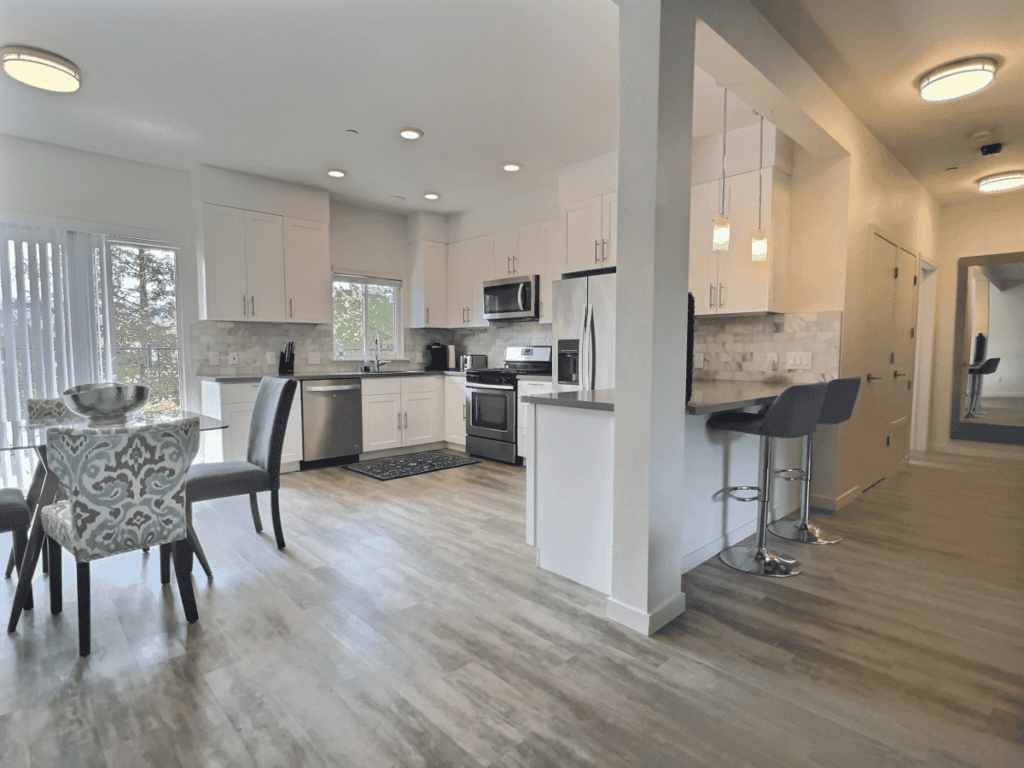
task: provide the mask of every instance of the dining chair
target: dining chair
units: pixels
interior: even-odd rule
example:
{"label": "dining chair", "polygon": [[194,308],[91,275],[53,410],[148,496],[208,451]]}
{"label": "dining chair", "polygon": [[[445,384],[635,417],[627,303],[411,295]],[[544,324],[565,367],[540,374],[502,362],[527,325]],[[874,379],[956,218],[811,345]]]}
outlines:
{"label": "dining chair", "polygon": [[45,507],[40,512],[50,554],[50,589],[51,613],[58,614],[62,609],[61,546],[74,556],[77,566],[77,580],[80,656],[89,655],[91,648],[90,562],[113,555],[159,545],[162,551],[173,549],[179,593],[188,623],[199,619],[190,574],[191,548],[186,528],[185,477],[198,450],[199,418],[192,417],[155,424],[93,428],[60,426],[47,429],[47,461],[67,499]]}
{"label": "dining chair", "polygon": [[[20,567],[27,546],[29,525],[31,517],[30,509],[22,492],[15,488],[2,488],[0,492],[0,533],[12,532],[14,540],[14,550],[12,554],[12,560]],[[32,609],[34,604],[30,590],[25,605],[26,609]]]}
{"label": "dining chair", "polygon": [[[257,532],[263,531],[257,496],[259,492],[270,491],[272,520],[278,549],[285,547],[279,509],[280,467],[286,426],[298,383],[293,379],[263,377],[258,391],[249,427],[247,457],[246,461],[230,461],[195,465],[189,470],[186,495],[190,522],[192,505],[196,502],[248,494],[254,526]],[[195,546],[196,554],[208,577],[213,576],[201,547]]]}

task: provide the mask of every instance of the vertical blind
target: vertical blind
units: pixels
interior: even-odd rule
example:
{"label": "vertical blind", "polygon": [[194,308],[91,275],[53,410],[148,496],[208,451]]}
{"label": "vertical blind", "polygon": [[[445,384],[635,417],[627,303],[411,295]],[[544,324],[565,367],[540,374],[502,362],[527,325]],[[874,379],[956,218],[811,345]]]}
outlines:
{"label": "vertical blind", "polygon": [[[27,397],[55,397],[78,381],[99,381],[109,377],[112,367],[109,323],[100,322],[104,280],[102,236],[61,230],[0,224],[0,415],[0,421],[25,420]],[[24,478],[34,465],[34,457],[23,451],[0,450],[0,474],[7,480]]]}

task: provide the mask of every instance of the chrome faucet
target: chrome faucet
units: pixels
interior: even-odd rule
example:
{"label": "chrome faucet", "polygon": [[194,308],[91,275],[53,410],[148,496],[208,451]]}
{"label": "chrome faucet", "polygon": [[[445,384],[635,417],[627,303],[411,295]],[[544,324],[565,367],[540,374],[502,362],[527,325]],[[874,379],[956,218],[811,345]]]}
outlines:
{"label": "chrome faucet", "polygon": [[369,367],[372,372],[379,372],[381,363],[379,359],[380,353],[380,337],[378,333],[374,340],[374,355],[372,359],[368,357],[364,361]]}

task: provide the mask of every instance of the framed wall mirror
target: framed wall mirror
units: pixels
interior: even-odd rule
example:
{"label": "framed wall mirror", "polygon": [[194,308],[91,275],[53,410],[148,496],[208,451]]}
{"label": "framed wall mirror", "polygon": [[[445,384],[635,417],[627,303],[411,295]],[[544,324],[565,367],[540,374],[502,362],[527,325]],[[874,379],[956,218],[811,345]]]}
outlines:
{"label": "framed wall mirror", "polygon": [[958,281],[955,323],[950,437],[954,439],[1020,445],[1024,445],[1024,252],[960,258],[958,265]]}

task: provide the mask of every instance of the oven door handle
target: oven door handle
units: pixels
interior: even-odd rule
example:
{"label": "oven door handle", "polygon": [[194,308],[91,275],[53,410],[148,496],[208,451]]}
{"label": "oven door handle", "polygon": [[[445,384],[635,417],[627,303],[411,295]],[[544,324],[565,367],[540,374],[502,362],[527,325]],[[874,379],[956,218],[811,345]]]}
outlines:
{"label": "oven door handle", "polygon": [[467,383],[467,388],[472,389],[498,390],[509,391],[514,391],[515,387],[512,385],[501,385],[477,383]]}

